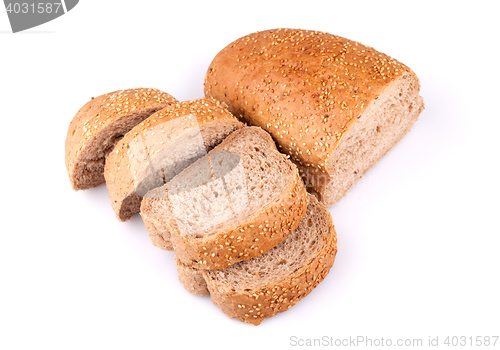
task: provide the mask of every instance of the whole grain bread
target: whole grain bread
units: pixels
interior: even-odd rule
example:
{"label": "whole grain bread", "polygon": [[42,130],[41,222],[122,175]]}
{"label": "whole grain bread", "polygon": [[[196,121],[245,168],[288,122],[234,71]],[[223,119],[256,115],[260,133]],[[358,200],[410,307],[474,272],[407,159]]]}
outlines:
{"label": "whole grain bread", "polygon": [[109,155],[106,162],[104,173],[106,184],[113,209],[118,219],[122,221],[128,220],[135,214],[139,212],[142,198],[148,191],[163,185],[185,168],[203,156],[231,133],[245,125],[240,122],[216,101],[204,99],[198,99],[173,104],[155,113],[137,125],[118,142],[114,150]]}
{"label": "whole grain bread", "polygon": [[308,294],[325,278],[333,264],[337,250],[337,242],[336,235],[330,214],[324,205],[317,200],[314,196],[310,196],[306,214],[298,227],[282,242],[267,252],[252,259],[240,262],[224,269],[216,270],[201,270],[186,266],[176,259],[179,279],[186,289],[192,293],[204,296],[210,294],[213,302],[217,305],[230,317],[241,321],[258,325],[265,319],[287,310]]}
{"label": "whole grain bread", "polygon": [[141,214],[153,243],[163,249],[174,249],[177,258],[187,266],[202,269],[220,269],[264,253],[278,244],[298,226],[306,210],[308,197],[295,165],[279,152],[268,133],[257,127],[244,127],[234,132],[205,156],[184,170],[165,185],[149,192],[145,195],[141,205]]}
{"label": "whole grain bread", "polygon": [[217,54],[208,69],[205,80],[205,95],[223,102],[233,114],[250,125],[260,126],[271,134],[281,151],[289,155],[299,165],[301,174],[308,189],[316,193],[323,202],[329,206],[335,203],[410,130],[423,108],[423,100],[419,95],[420,83],[414,72],[402,63],[372,48],[350,40],[323,32],[291,29],[276,29],[251,34],[234,41]]}
{"label": "whole grain bread", "polygon": [[170,95],[156,89],[146,88],[136,88],[138,89],[121,90],[102,95],[92,99],[81,108],[70,123],[65,143],[65,162],[71,184],[74,190],[83,190],[98,186],[105,183],[104,172],[105,159],[120,139],[133,127],[157,111],[177,101]]}

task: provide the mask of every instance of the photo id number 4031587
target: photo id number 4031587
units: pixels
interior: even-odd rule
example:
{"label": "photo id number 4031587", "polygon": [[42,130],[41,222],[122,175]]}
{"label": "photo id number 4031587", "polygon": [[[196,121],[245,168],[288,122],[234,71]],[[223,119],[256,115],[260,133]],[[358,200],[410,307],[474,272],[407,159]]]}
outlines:
{"label": "photo id number 4031587", "polygon": [[39,4],[31,3],[32,4],[24,3],[9,3],[6,8],[6,10],[9,14],[12,13],[20,14],[37,13],[57,13],[63,10],[61,2],[57,3],[52,3],[49,2],[45,3],[37,3]]}
{"label": "photo id number 4031587", "polygon": [[473,346],[480,347],[482,346],[487,347],[492,346],[496,346],[500,344],[499,340],[499,336],[478,336],[474,337],[470,336],[469,337],[463,336],[447,336],[444,340],[443,344],[447,346]]}

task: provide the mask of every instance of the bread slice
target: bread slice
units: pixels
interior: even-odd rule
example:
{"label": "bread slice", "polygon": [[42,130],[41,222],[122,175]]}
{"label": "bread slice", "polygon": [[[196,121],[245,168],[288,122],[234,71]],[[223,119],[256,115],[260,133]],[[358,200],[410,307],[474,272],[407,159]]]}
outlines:
{"label": "bread slice", "polygon": [[104,172],[106,184],[113,209],[118,219],[122,221],[128,220],[135,214],[139,212],[142,198],[148,191],[164,184],[192,163],[204,155],[232,132],[244,126],[216,101],[203,99],[192,100],[174,104],[157,112],[136,126],[120,140],[107,159]]}
{"label": "bread slice", "polygon": [[227,267],[239,261],[246,260],[264,253],[279,243],[298,226],[305,212],[308,200],[306,191],[295,165],[284,155],[278,152],[272,139],[268,133],[257,127],[244,127],[234,132],[205,156],[180,173],[164,186],[151,191],[144,197],[141,207],[141,214],[153,243],[163,249],[173,248],[178,259],[188,266],[203,269],[218,269]]}
{"label": "bread slice", "polygon": [[121,90],[113,92],[93,98],[81,108],[70,123],[65,143],[65,162],[71,184],[74,190],[83,190],[98,186],[106,182],[103,174],[106,157],[120,139],[133,127],[157,111],[177,101],[170,95],[156,89],[144,88]]}
{"label": "bread slice", "polygon": [[300,165],[303,178],[308,190],[315,192],[327,206],[333,205],[410,130],[423,108],[423,100],[419,95],[420,84],[418,78],[411,69],[394,59],[365,45],[337,36],[322,32],[296,29],[277,29],[250,34],[233,42],[216,55],[207,72],[205,80],[205,95],[223,102],[233,114],[250,125],[260,126],[272,135],[281,151],[290,155],[292,160]]}
{"label": "bread slice", "polygon": [[240,262],[225,269],[215,270],[200,270],[188,267],[177,260],[179,279],[188,291],[195,294],[202,295],[210,294],[213,302],[217,305],[230,317],[241,321],[258,325],[265,319],[287,310],[308,294],[325,278],[333,264],[337,250],[337,242],[336,235],[330,214],[324,205],[311,195],[305,216],[298,227],[282,242],[266,253],[249,260]]}

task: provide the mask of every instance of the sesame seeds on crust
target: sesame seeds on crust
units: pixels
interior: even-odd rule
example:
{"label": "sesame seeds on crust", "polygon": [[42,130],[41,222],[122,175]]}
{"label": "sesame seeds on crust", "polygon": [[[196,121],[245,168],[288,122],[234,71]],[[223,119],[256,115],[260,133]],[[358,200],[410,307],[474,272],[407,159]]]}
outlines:
{"label": "sesame seeds on crust", "polygon": [[307,192],[296,170],[294,179],[285,191],[286,195],[277,202],[263,209],[260,213],[231,229],[217,233],[213,236],[202,240],[187,236],[178,235],[174,231],[170,232],[170,238],[175,248],[177,259],[188,266],[200,269],[219,269],[228,267],[240,261],[247,260],[264,253],[285,239],[300,223],[305,213],[308,202]]}
{"label": "sesame seeds on crust", "polygon": [[328,160],[345,133],[374,98],[389,84],[409,68],[388,56],[362,44],[323,32],[288,29],[278,29],[251,34],[235,41],[222,50],[214,59],[207,72],[205,80],[205,94],[227,104],[231,112],[249,124],[259,126],[271,133],[280,150],[305,166],[309,166],[328,171]]}
{"label": "sesame seeds on crust", "polygon": [[[265,154],[266,162],[275,164],[270,170],[277,172],[273,175],[269,175],[269,180],[278,175],[284,180],[272,191],[273,195],[257,206],[248,206],[249,210],[240,216],[236,216],[229,221],[225,221],[213,229],[209,228],[197,235],[183,235],[171,214],[172,210],[167,200],[161,199],[161,203],[145,196],[141,208],[141,214],[144,220],[155,226],[154,230],[149,230],[156,245],[163,246],[165,241],[171,241],[176,253],[176,257],[187,266],[202,269],[213,269],[224,268],[240,261],[249,259],[262,254],[276,245],[280,242],[299,225],[307,207],[308,196],[296,166],[283,155],[278,152],[274,142],[268,133],[257,127],[246,127],[234,132],[212,151],[225,151],[236,152],[244,159],[242,163],[247,179],[255,171],[248,160],[260,153]],[[165,235],[163,243],[158,237],[161,230]],[[253,184],[248,182],[248,191],[260,191],[252,189]],[[253,199],[257,198],[256,192],[252,192]],[[161,215],[159,211],[155,212],[154,208],[161,208]]]}
{"label": "sesame seeds on crust", "polygon": [[[259,279],[247,281],[241,286],[234,288],[224,282],[228,275],[233,275],[229,271],[225,273],[214,270],[205,270],[203,274],[212,300],[227,315],[240,321],[257,325],[265,319],[289,309],[313,290],[320,282],[324,280],[333,265],[337,251],[337,238],[330,214],[326,208],[313,197],[308,205],[315,208],[316,215],[320,216],[326,220],[326,224],[322,229],[321,233],[315,232],[322,241],[322,245],[318,252],[304,260],[299,268],[289,274],[279,274],[264,285],[256,283]],[[242,262],[246,267],[236,265],[228,269],[252,270],[250,266],[253,260]],[[262,259],[258,264],[263,264]]]}
{"label": "sesame seeds on crust", "polygon": [[170,95],[154,88],[137,88],[139,89],[120,90],[93,98],[82,107],[75,116],[69,126],[65,144],[65,163],[72,185],[75,190],[93,187],[104,183],[103,171],[105,158],[112,149],[119,138],[136,124],[158,110],[178,101]]}

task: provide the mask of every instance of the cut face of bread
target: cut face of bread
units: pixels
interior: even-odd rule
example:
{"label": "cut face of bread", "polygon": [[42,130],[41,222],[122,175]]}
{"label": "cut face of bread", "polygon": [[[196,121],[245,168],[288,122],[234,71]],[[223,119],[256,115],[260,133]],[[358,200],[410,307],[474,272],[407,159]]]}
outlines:
{"label": "cut face of bread", "polygon": [[423,100],[419,95],[419,83],[414,74],[404,73],[401,77],[388,86],[384,92],[366,108],[364,112],[358,116],[356,121],[348,132],[344,134],[337,147],[327,161],[327,172],[319,170],[318,168],[299,166],[300,173],[308,189],[318,194],[320,199],[328,206],[333,205],[343,197],[347,191],[395,145],[413,126],[423,108]]}
{"label": "cut face of bread", "polygon": [[170,95],[155,89],[138,88],[134,89],[117,91],[94,98],[82,107],[72,120],[68,130],[65,146],[65,156],[66,166],[73,189],[78,190],[88,189],[105,183],[104,168],[106,158],[119,140],[135,126],[157,111],[177,101]]}
{"label": "cut face of bread", "polygon": [[176,176],[164,186],[151,191],[145,196],[141,206],[141,215],[145,223],[153,243],[163,249],[174,248],[178,259],[188,266],[204,269],[213,269],[227,267],[239,261],[246,260],[261,254],[275,246],[297,227],[305,212],[307,204],[307,194],[294,164],[278,151],[271,137],[261,129],[256,127],[245,127],[234,132],[219,145]]}
{"label": "cut face of bread", "polygon": [[119,220],[126,221],[133,215],[139,212],[142,198],[147,192],[166,183],[188,166],[200,158],[232,132],[244,125],[216,102],[203,99],[178,103],[161,110],[151,116],[135,127],[121,139],[107,159],[104,174],[112,206]]}
{"label": "cut face of bread", "polygon": [[420,85],[415,73],[402,63],[372,48],[357,42],[323,32],[294,29],[276,29],[251,34],[235,41],[219,52],[213,60],[207,72],[205,80],[205,95],[223,102],[233,114],[250,125],[260,126],[271,134],[278,145],[279,150],[289,155],[299,166],[308,190],[315,192],[326,205],[332,205],[409,131],[423,108],[423,101],[419,94]]}
{"label": "cut face of bread", "polygon": [[181,235],[199,235],[224,222],[238,221],[240,217],[248,215],[249,211],[255,209],[250,206],[245,173],[240,157],[238,153],[214,150],[185,171],[182,176],[176,177],[166,184],[172,215],[176,218],[177,229]]}
{"label": "cut face of bread", "polygon": [[223,312],[232,318],[257,325],[265,319],[287,310],[304,297],[322,281],[328,273],[333,264],[337,250],[336,235],[330,214],[324,205],[318,201],[314,196],[310,196],[306,214],[298,227],[282,242],[266,253],[249,260],[243,261],[224,269],[216,270],[199,270],[186,266],[177,259],[177,265],[180,281],[191,293],[202,295],[210,294],[213,302],[221,308]]}

